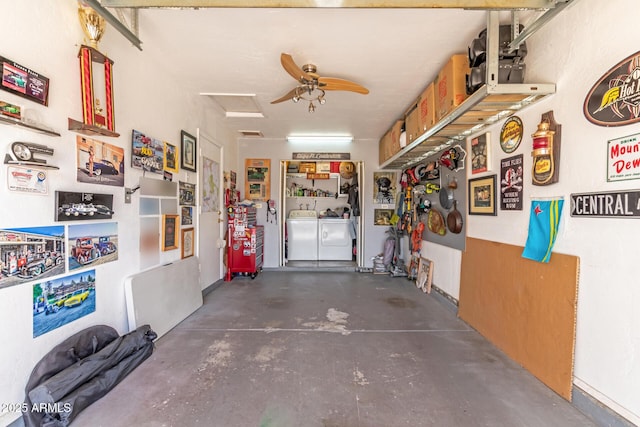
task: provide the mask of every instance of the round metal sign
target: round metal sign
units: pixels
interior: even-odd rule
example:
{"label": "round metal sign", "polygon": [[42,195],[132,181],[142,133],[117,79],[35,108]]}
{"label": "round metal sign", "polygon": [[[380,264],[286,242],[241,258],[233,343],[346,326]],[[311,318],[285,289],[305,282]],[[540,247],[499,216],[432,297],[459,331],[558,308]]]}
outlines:
{"label": "round metal sign", "polygon": [[523,137],[523,125],[521,119],[516,116],[511,116],[503,125],[500,134],[500,146],[505,153],[513,153],[519,146]]}

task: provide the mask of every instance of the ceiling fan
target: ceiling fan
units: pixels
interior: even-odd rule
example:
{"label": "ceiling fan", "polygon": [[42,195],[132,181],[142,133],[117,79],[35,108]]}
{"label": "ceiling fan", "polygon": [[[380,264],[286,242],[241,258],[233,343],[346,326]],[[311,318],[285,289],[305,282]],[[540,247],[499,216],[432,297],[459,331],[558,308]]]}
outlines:
{"label": "ceiling fan", "polygon": [[270,103],[274,104],[286,101],[290,99],[295,103],[302,99],[310,102],[307,110],[311,113],[315,111],[314,100],[321,104],[325,104],[325,91],[336,90],[349,91],[364,94],[368,94],[369,90],[362,86],[352,81],[330,77],[321,77],[316,73],[317,69],[315,65],[311,64],[306,64],[300,67],[295,63],[291,55],[282,52],[281,57],[281,63],[283,67],[292,77],[298,81],[299,85],[283,96]]}

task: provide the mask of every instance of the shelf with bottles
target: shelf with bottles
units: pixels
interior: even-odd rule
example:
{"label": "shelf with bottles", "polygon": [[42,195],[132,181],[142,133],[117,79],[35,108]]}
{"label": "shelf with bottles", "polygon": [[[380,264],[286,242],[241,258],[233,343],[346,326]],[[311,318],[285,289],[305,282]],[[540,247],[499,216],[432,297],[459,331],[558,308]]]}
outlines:
{"label": "shelf with bottles", "polygon": [[340,175],[337,173],[327,173],[328,179],[317,178],[318,175],[326,175],[324,174],[288,173],[286,174],[286,196],[289,198],[325,198],[327,199],[347,196],[340,193]]}

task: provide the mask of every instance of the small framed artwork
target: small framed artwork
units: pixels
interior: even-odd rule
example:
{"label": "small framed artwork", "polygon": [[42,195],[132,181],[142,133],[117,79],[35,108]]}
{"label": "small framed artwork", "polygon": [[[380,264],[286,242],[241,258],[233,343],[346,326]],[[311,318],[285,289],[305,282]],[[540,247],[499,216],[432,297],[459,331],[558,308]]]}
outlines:
{"label": "small framed artwork", "polygon": [[387,226],[391,225],[391,219],[394,213],[394,209],[374,209],[374,225]]}
{"label": "small framed artwork", "polygon": [[179,205],[184,206],[195,206],[195,191],[196,186],[195,184],[179,181]]}
{"label": "small framed artwork", "polygon": [[194,228],[190,228],[186,229],[182,229],[181,234],[181,258],[186,258],[190,257],[194,255],[195,243],[195,235]]}
{"label": "small framed artwork", "polygon": [[55,216],[54,221],[71,221],[88,220],[111,219],[113,214],[113,194],[88,193],[55,191]]}
{"label": "small framed artwork", "polygon": [[177,241],[179,225],[178,224],[178,215],[163,215],[162,220],[162,251],[167,251],[179,248],[178,247],[178,241]]}
{"label": "small framed artwork", "polygon": [[196,155],[197,141],[195,137],[185,131],[181,131],[181,168],[189,171],[196,172]]}
{"label": "small framed artwork", "polygon": [[49,79],[41,74],[31,70],[7,58],[0,56],[0,73],[1,77],[0,84],[0,89],[4,90],[45,106],[48,106],[49,83]]}
{"label": "small framed artwork", "polygon": [[433,261],[426,258],[421,257],[419,262],[418,271],[416,279],[416,286],[421,289],[426,293],[430,293],[431,291],[432,280],[433,272]]}
{"label": "small framed artwork", "polygon": [[485,172],[489,170],[489,132],[470,139],[471,165],[472,165],[471,170],[472,174],[475,174]]}
{"label": "small framed artwork", "polygon": [[181,225],[192,225],[193,223],[193,207],[189,206],[182,206],[181,209]]}
{"label": "small framed artwork", "polygon": [[494,175],[472,179],[468,180],[469,215],[496,215],[496,175]]}
{"label": "small framed artwork", "polygon": [[178,173],[179,171],[178,158],[178,152],[176,146],[167,142],[164,142],[164,170],[169,172]]}

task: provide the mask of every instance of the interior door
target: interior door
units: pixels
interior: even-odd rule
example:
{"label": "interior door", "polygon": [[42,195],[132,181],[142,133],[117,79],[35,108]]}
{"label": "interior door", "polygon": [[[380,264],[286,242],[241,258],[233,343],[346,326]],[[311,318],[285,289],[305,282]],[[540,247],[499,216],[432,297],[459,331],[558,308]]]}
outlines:
{"label": "interior door", "polygon": [[223,264],[223,257],[225,245],[224,235],[223,172],[223,146],[198,129],[197,138],[199,149],[199,154],[197,163],[199,204],[198,203],[197,230],[197,252],[200,262],[200,276],[201,290],[223,278],[224,273]]}

